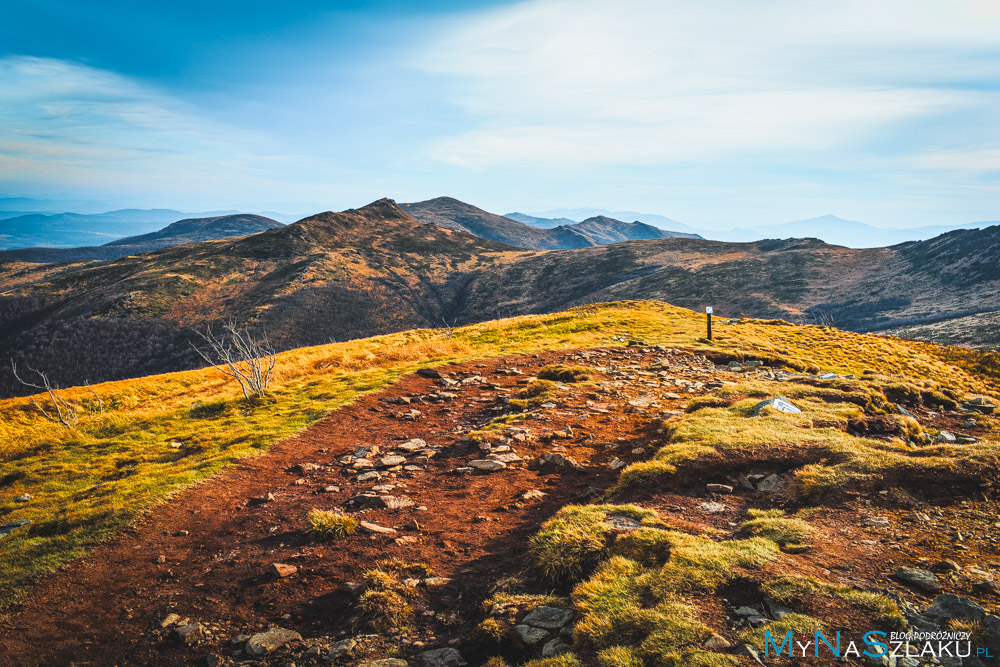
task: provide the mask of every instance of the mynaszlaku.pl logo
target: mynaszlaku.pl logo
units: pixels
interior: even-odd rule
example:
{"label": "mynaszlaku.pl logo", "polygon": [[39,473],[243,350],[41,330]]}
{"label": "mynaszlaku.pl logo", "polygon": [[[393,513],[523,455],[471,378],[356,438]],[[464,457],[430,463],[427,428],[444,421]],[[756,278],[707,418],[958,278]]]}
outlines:
{"label": "mynaszlaku.pl logo", "polygon": [[993,654],[987,647],[974,645],[969,632],[895,632],[871,631],[864,633],[860,641],[848,640],[842,641],[841,632],[836,632],[832,641],[820,630],[811,635],[797,635],[791,630],[777,638],[769,631],[765,631],[763,651],[765,657],[818,657],[825,655],[841,658],[850,657],[936,658],[947,657],[963,657],[993,658]]}

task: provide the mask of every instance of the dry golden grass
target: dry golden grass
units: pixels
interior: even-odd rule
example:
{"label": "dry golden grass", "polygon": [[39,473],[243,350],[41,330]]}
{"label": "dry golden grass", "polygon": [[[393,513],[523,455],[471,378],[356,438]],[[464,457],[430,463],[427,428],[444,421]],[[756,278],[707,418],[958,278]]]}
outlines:
{"label": "dry golden grass", "polygon": [[[957,391],[997,395],[997,377],[975,373],[982,361],[973,353],[954,355],[939,346],[810,327],[755,321],[716,327],[717,337],[712,343],[702,340],[704,321],[702,315],[659,302],[625,302],[582,307],[563,313],[519,317],[456,328],[452,331],[422,330],[287,351],[278,356],[277,374],[267,401],[243,402],[238,388],[211,368],[101,384],[94,387],[104,400],[106,411],[100,414],[90,393],[78,387],[63,392],[82,408],[78,426],[70,430],[44,420],[25,398],[0,400],[0,504],[5,522],[26,519],[33,523],[0,539],[0,606],[12,601],[21,587],[128,524],[176,490],[210,476],[239,459],[264,452],[269,445],[371,391],[379,389],[421,366],[522,352],[620,345],[611,335],[674,347],[722,353],[738,358],[778,359],[793,366],[860,374],[866,370],[894,377],[924,378]],[[12,499],[26,492],[34,497],[28,504],[15,504]],[[708,421],[705,428],[725,431],[729,427]],[[696,437],[686,447],[711,447]]]}

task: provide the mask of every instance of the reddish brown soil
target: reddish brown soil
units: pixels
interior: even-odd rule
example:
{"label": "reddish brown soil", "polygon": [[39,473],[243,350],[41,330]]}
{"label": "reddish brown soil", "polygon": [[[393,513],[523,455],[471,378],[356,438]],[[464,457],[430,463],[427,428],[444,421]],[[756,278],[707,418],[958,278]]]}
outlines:
{"label": "reddish brown soil", "polygon": [[[108,542],[36,586],[0,624],[0,665],[189,665],[208,655],[230,655],[235,637],[276,625],[297,630],[306,638],[354,636],[351,618],[355,597],[344,584],[358,581],[378,560],[393,557],[427,564],[452,583],[419,596],[406,642],[392,642],[404,654],[452,643],[466,648],[476,644],[475,626],[483,617],[482,603],[500,579],[520,574],[529,589],[547,590],[531,570],[527,555],[530,535],[563,505],[601,494],[618,476],[606,464],[616,457],[627,462],[648,457],[661,442],[662,411],[683,409],[691,398],[708,390],[649,389],[642,375],[626,380],[597,373],[595,379],[608,381],[604,389],[578,384],[561,393],[559,404],[515,425],[531,430],[528,441],[510,443],[525,462],[491,475],[454,470],[483,455],[465,435],[503,412],[502,398],[515,392],[525,376],[500,374],[501,369],[517,367],[529,375],[545,364],[561,362],[594,366],[641,364],[665,358],[687,365],[691,355],[629,349],[600,352],[587,360],[574,350],[441,367],[455,380],[482,374],[490,383],[444,388],[437,381],[411,374],[380,393],[368,395],[291,438],[164,503],[127,534]],[[994,501],[922,509],[934,513],[935,525],[900,521],[913,510],[877,496],[847,497],[808,516],[818,532],[813,550],[798,556],[784,555],[767,567],[774,573],[791,570],[867,590],[893,588],[923,606],[929,599],[889,582],[896,565],[912,565],[921,557],[992,566],[1000,557],[991,529],[997,510]],[[375,483],[358,484],[337,460],[360,445],[378,445],[385,453],[403,440],[417,437],[442,448],[421,473],[397,472],[377,483],[397,485],[389,494],[412,498],[417,506],[394,511],[366,511],[358,518],[400,530],[396,538],[359,534],[338,540],[312,539],[303,529],[310,508],[335,508]],[[722,498],[705,493],[705,482],[724,482],[735,472],[784,472],[798,463],[788,460],[742,461],[696,471],[664,488],[640,490],[618,500],[642,502],[678,528],[710,527],[736,536],[748,506],[799,507],[799,499],[741,492]],[[731,609],[761,599],[748,573],[715,596],[702,596],[696,603],[704,620],[733,642]],[[183,646],[159,624],[170,612],[211,625],[212,635],[196,646]],[[834,605],[816,611],[833,629],[864,629],[870,619],[848,618]],[[446,403],[395,405],[385,399],[422,396],[443,389],[459,396]],[[538,464],[538,455],[558,449],[587,466],[582,470]],[[715,375],[693,368],[671,370],[670,376],[708,382]],[[280,580],[267,571],[273,562],[297,565],[298,573]],[[643,409],[628,402],[649,393],[657,396],[657,404]],[[869,516],[891,517],[893,528],[877,528],[865,522]],[[955,578],[945,590],[971,595],[968,583]],[[709,513],[700,505],[707,500],[724,500],[725,511]],[[521,493],[536,488],[547,494],[539,501],[521,501]],[[300,463],[321,464],[320,469],[300,474],[289,469]],[[398,417],[413,406],[423,414],[413,422]],[[961,527],[962,542],[947,534],[945,526]],[[250,501],[271,492],[275,501],[259,504]],[[569,426],[571,438],[552,437]],[[322,492],[327,485],[339,486],[339,493]],[[382,639],[372,638],[375,657]]]}
{"label": "reddish brown soil", "polygon": [[[575,436],[570,440],[535,437],[514,447],[527,463],[495,474],[454,473],[453,469],[481,456],[477,444],[460,442],[464,433],[491,420],[499,391],[479,386],[447,388],[461,397],[449,403],[414,405],[423,415],[412,423],[395,417],[412,406],[386,404],[385,398],[426,394],[443,389],[436,381],[413,374],[380,393],[367,396],[270,449],[267,454],[244,461],[207,482],[186,490],[155,510],[130,533],[108,543],[44,581],[27,595],[0,631],[0,661],[9,664],[190,664],[193,656],[220,649],[210,641],[195,649],[154,640],[161,620],[170,612],[220,626],[226,638],[276,624],[298,630],[305,636],[334,635],[349,628],[352,596],[343,590],[343,583],[357,580],[380,559],[395,557],[431,564],[436,575],[455,579],[434,596],[433,608],[445,622],[418,614],[417,625],[433,636],[454,612],[463,622],[448,633],[458,638],[482,618],[481,603],[496,580],[525,568],[528,537],[561,506],[608,487],[618,475],[603,465],[616,456],[625,461],[637,460],[631,449],[655,445],[655,422],[646,414],[627,414],[619,400],[610,415],[586,410],[588,389],[575,388],[562,396],[561,407],[545,411],[541,417],[520,424],[539,437],[570,425]],[[445,447],[424,472],[380,481],[399,485],[390,493],[409,497],[427,510],[365,511],[361,518],[416,537],[415,543],[398,545],[393,539],[359,534],[337,541],[312,540],[303,531],[305,514],[313,507],[334,508],[373,484],[354,484],[336,461],[359,445],[379,444],[384,453],[400,440],[417,437]],[[442,367],[454,379],[480,374],[499,386],[515,391],[522,377],[497,375],[498,368],[517,367],[526,373],[575,354],[569,351]],[[537,464],[533,459],[559,445],[580,462],[593,464],[584,471]],[[298,574],[280,581],[267,572],[272,561],[297,565]],[[305,475],[287,471],[298,463],[332,464]],[[535,488],[548,494],[538,502],[519,502],[520,493]],[[276,501],[258,506],[247,501],[272,491]],[[339,485],[340,493],[321,493],[326,485]],[[403,526],[415,518],[421,529],[408,531]],[[663,352],[645,355],[647,361],[663,357]],[[684,406],[686,398],[664,407]],[[629,352],[614,355],[631,360]]]}

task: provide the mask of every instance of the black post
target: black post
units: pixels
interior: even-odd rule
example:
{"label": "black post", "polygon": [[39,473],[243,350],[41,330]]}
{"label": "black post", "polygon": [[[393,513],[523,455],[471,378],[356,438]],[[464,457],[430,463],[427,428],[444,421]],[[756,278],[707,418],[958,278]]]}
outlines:
{"label": "black post", "polygon": [[707,316],[707,339],[712,341],[712,313],[708,311]]}

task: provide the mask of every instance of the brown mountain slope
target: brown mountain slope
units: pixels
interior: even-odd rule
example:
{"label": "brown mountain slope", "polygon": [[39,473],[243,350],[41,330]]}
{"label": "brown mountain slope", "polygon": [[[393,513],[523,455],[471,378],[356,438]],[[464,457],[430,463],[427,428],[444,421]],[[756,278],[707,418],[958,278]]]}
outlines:
{"label": "brown mountain slope", "polygon": [[604,216],[596,216],[578,223],[559,225],[547,228],[525,224],[508,216],[498,216],[450,197],[441,197],[425,201],[400,205],[405,211],[421,222],[463,231],[485,238],[524,248],[540,250],[572,249],[620,242],[628,240],[681,237],[700,238],[696,235],[667,231],[639,222],[627,223]]}
{"label": "brown mountain slope", "polygon": [[[455,320],[463,310],[464,290],[476,274],[520,255],[512,248],[463,233],[416,222],[387,199],[357,210],[320,214],[291,225],[232,240],[220,240],[166,249],[114,261],[53,265],[8,265],[3,273],[0,301],[0,358],[13,357],[49,371],[59,383],[137,376],[163,370],[195,367],[199,360],[190,346],[195,329],[232,317],[264,327],[277,347],[288,348],[411,328],[436,327]],[[16,387],[10,373],[0,374],[0,391],[7,395]]]}
{"label": "brown mountain slope", "polygon": [[[478,321],[519,314],[549,312],[580,304],[651,297],[694,309],[713,304],[719,314],[817,321],[859,331],[887,330],[933,320],[939,333],[951,318],[967,316],[969,307],[1000,308],[1000,279],[995,258],[1000,256],[1000,227],[951,233],[929,241],[879,249],[855,250],[806,239],[737,244],[684,238],[644,240],[555,252],[522,251],[459,231],[417,222],[388,199],[358,210],[320,214],[289,226],[246,237],[172,248],[112,262],[38,266],[8,265],[0,277],[0,360],[10,356],[50,371],[59,383],[72,384],[192,367],[198,360],[189,345],[197,328],[231,318],[265,327],[279,347],[286,348],[415,328]],[[1000,345],[1000,335],[985,325],[973,341],[980,346]],[[0,375],[0,393],[9,394],[20,390],[9,373]]]}
{"label": "brown mountain slope", "polygon": [[406,204],[400,207],[418,221],[443,227],[467,232],[479,237],[504,243],[518,247],[539,250],[580,248],[594,245],[588,238],[565,227],[548,230],[535,228],[483,210],[450,197],[440,197],[426,201]]}

